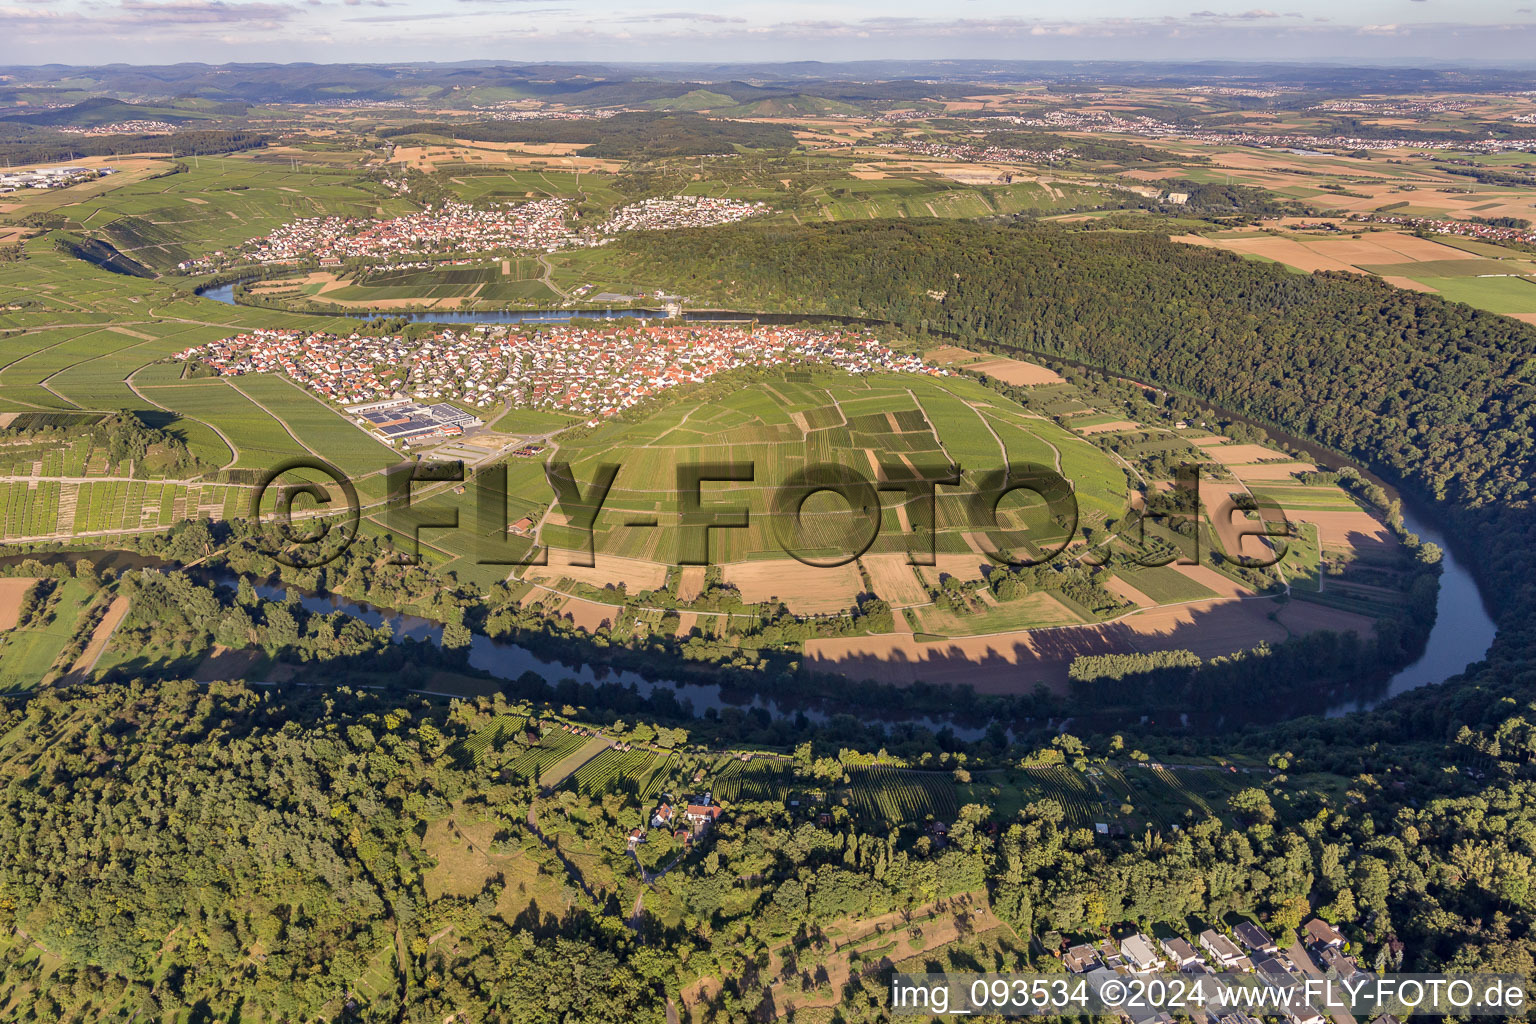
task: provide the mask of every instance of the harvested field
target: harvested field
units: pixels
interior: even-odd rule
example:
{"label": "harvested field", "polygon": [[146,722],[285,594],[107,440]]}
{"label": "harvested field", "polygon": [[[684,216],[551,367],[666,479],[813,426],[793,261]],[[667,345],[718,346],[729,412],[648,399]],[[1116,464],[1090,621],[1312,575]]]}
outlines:
{"label": "harvested field", "polygon": [[218,680],[231,680],[248,678],[249,672],[261,659],[261,651],[253,649],[234,650],[220,645],[216,645],[193,672],[193,679],[199,682],[208,682]]}
{"label": "harvested field", "polygon": [[576,626],[590,633],[594,632],[605,623],[611,626],[617,619],[621,610],[615,607],[580,598],[573,597],[568,599],[556,614],[562,617],[569,617]]}
{"label": "harvested field", "polygon": [[960,364],[966,364],[981,358],[981,354],[958,346],[946,344],[930,350],[924,353],[924,358],[931,362],[945,365]]}
{"label": "harvested field", "polygon": [[1385,525],[1363,510],[1321,511],[1298,510],[1290,513],[1291,519],[1313,523],[1317,526],[1320,544],[1326,549],[1352,551],[1356,553],[1372,552],[1381,553],[1397,547],[1399,542]]}
{"label": "harvested field", "polygon": [[1242,493],[1244,488],[1224,483],[1202,481],[1199,488],[1200,501],[1222,547],[1227,553],[1257,559],[1273,556],[1273,551],[1263,539],[1252,532],[1263,528],[1261,524],[1233,504],[1233,492]]}
{"label": "harvested field", "polygon": [[1151,598],[1137,589],[1119,576],[1112,576],[1105,584],[1105,589],[1112,594],[1143,608],[1155,606],[1156,602]]}
{"label": "harvested field", "polygon": [[1436,293],[1437,289],[1418,281],[1406,277],[1382,275],[1381,279],[1395,287],[1421,291],[1428,293]]}
{"label": "harvested field", "polygon": [[929,600],[926,590],[921,586],[905,554],[865,555],[862,560],[876,594],[893,605],[901,606],[925,603]]}
{"label": "harvested field", "polygon": [[127,613],[130,606],[129,599],[123,595],[114,598],[106,613],[93,632],[91,640],[74,664],[66,677],[71,682],[87,680],[105,649],[112,635]]}
{"label": "harvested field", "polygon": [[699,566],[682,567],[677,587],[677,599],[682,602],[690,602],[699,597],[703,592],[706,580],[707,567]]}
{"label": "harvested field", "polygon": [[1278,461],[1290,459],[1285,453],[1262,445],[1252,444],[1228,444],[1206,448],[1207,452],[1213,460],[1224,465],[1239,465],[1259,463],[1268,460]]}
{"label": "harvested field", "polygon": [[807,664],[819,672],[838,672],[855,679],[867,678],[894,685],[910,685],[919,681],[951,685],[971,685],[982,694],[1028,693],[1041,684],[1058,693],[1065,693],[1069,664],[1079,655],[1108,653],[1128,648],[1128,633],[1123,626],[1083,626],[1049,630],[1019,631],[983,637],[968,637],[925,643],[901,634],[809,640],[805,643]]}
{"label": "harvested field", "polygon": [[1280,622],[1294,633],[1299,634],[1322,631],[1354,632],[1364,640],[1374,636],[1374,620],[1367,616],[1301,600],[1293,600],[1286,603],[1277,616]]}
{"label": "harvested field", "polygon": [[1266,642],[1278,642],[1288,635],[1285,629],[1267,617],[1276,605],[1269,600],[1239,600],[1228,598],[1139,611],[1113,623],[1017,631],[924,643],[899,634],[812,640],[806,643],[807,664],[819,671],[836,672],[858,679],[868,678],[896,685],[909,685],[919,680],[939,684],[973,686],[979,693],[998,694],[1028,693],[1041,684],[1057,693],[1066,692],[1070,662],[1082,655],[1188,649],[1205,658],[1227,654]]}
{"label": "harvested field", "polygon": [[992,563],[984,556],[979,554],[952,554],[940,553],[935,556],[935,565],[919,567],[918,571],[925,582],[931,586],[938,586],[944,576],[952,576],[964,581],[981,580]]}
{"label": "harvested field", "polygon": [[1016,359],[1002,357],[989,359],[976,363],[967,365],[966,369],[986,374],[1010,385],[1033,386],[1064,383],[1064,379],[1053,370],[1036,364]]}
{"label": "harvested field", "polygon": [[1209,238],[1197,236],[1176,236],[1173,240],[1191,244],[1212,246],[1241,254],[1261,256],[1307,272],[1326,270],[1361,273],[1366,266],[1461,259],[1478,259],[1476,255],[1409,234],[1394,232],[1373,232],[1360,239],[1344,238],[1326,238],[1320,239],[1261,235],[1221,238]]}
{"label": "harvested field", "polygon": [[1280,462],[1271,463],[1233,466],[1230,471],[1241,481],[1274,481],[1290,479],[1303,472],[1316,472],[1319,468],[1316,464],[1304,462]]}
{"label": "harvested field", "polygon": [[770,559],[727,564],[722,567],[724,580],[740,589],[744,601],[755,603],[777,598],[796,614],[832,613],[851,606],[862,589],[862,581],[854,563],[834,568],[808,566],[794,559]]}
{"label": "harvested field", "polygon": [[1262,642],[1278,642],[1287,638],[1287,630],[1267,617],[1275,608],[1274,602],[1261,600],[1249,601],[1220,599],[1148,610],[1131,615],[1124,621],[1133,633],[1138,650],[1186,649],[1203,658],[1215,657],[1254,646]]}
{"label": "harvested field", "polygon": [[1221,573],[1204,565],[1176,565],[1170,567],[1194,582],[1223,597],[1230,598],[1249,596],[1253,591]]}
{"label": "harvested field", "polygon": [[530,566],[525,570],[523,578],[532,581],[554,581],[565,578],[599,588],[623,583],[631,593],[655,589],[666,582],[667,567],[660,563],[606,554],[600,551],[595,554],[593,567],[573,566],[569,561],[577,553],[560,549],[551,549],[548,566]]}
{"label": "harvested field", "polygon": [[1140,424],[1127,420],[1118,420],[1099,424],[1076,426],[1071,427],[1078,433],[1086,435],[1124,431],[1132,431],[1142,429]]}
{"label": "harvested field", "polygon": [[38,581],[34,578],[14,577],[10,578],[0,578],[0,631],[14,629],[18,622],[21,605],[28,589]]}

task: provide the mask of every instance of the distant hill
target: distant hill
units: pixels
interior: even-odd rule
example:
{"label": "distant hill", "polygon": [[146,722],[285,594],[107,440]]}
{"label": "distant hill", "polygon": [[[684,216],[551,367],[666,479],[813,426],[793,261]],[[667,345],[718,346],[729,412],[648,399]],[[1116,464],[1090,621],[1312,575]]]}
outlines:
{"label": "distant hill", "polygon": [[[31,113],[9,115],[5,120],[41,127],[93,127],[125,121],[142,120],[161,121],[172,124],[209,120],[222,115],[206,109],[189,109],[184,107],[129,103],[109,97],[94,97],[66,107]],[[244,104],[234,106],[229,112],[236,115],[244,113]],[[208,103],[198,103],[198,107],[209,108]]]}
{"label": "distant hill", "polygon": [[733,152],[736,148],[785,149],[798,145],[793,134],[784,127],[714,119],[691,113],[635,112],[619,114],[607,119],[466,122],[421,122],[379,131],[380,137],[393,138],[414,135],[434,135],[475,141],[586,144],[580,152],[585,155],[625,159],[704,155]]}

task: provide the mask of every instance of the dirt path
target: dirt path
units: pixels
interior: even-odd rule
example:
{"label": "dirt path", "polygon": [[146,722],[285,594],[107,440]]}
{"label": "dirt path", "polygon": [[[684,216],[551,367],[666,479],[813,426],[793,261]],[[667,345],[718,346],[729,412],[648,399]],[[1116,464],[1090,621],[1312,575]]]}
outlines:
{"label": "dirt path", "polygon": [[539,280],[563,300],[569,300],[572,296],[553,282],[553,268],[547,257],[541,254],[536,258],[543,269],[543,274]]}
{"label": "dirt path", "polygon": [[231,389],[240,394],[274,419],[297,445],[317,458],[323,458],[322,456],[298,437],[284,419],[250,394],[244,391],[230,381],[226,383]]}
{"label": "dirt path", "polygon": [[117,596],[113,600],[106,613],[95,629],[90,642],[61,682],[66,683],[82,682],[88,679],[105,650],[112,635],[118,627],[129,609],[130,603],[126,596]]}
{"label": "dirt path", "polygon": [[[184,417],[207,425],[228,447],[232,456],[231,460],[220,468],[226,470],[234,466],[240,457],[240,450],[226,434],[217,426],[210,422],[192,417]],[[183,415],[174,410],[159,404],[141,392],[134,383],[134,377],[139,370],[135,370],[124,377],[124,383],[138,398],[152,406],[177,416]]]}

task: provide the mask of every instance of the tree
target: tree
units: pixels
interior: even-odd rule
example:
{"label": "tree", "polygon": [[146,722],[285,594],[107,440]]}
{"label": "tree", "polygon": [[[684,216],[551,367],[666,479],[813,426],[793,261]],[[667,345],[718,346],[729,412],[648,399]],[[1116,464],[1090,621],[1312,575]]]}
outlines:
{"label": "tree", "polygon": [[473,635],[469,629],[461,623],[450,622],[445,624],[442,635],[442,645],[445,650],[461,650],[469,647],[473,640]]}
{"label": "tree", "polygon": [[1233,794],[1227,801],[1228,808],[1245,824],[1271,824],[1276,816],[1269,797],[1264,791],[1255,787],[1248,787]]}

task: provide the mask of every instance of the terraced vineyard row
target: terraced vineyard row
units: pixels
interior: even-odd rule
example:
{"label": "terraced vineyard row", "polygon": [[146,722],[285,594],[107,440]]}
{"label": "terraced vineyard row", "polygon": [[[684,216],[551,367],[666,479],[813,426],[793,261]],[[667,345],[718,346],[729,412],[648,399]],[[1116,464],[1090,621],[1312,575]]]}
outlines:
{"label": "terraced vineyard row", "polygon": [[711,776],[710,785],[715,797],[724,802],[785,800],[794,785],[793,771],[789,762],[772,759],[756,759],[746,762],[733,758]]}
{"label": "terraced vineyard row", "polygon": [[867,819],[899,823],[920,823],[930,819],[953,821],[959,810],[959,799],[953,778],[947,774],[886,767],[850,768],[850,807],[856,814]]}
{"label": "terraced vineyard row", "polygon": [[524,727],[527,721],[526,717],[514,715],[501,715],[495,717],[473,735],[463,742],[464,753],[479,767],[487,750],[499,748],[518,734]]}
{"label": "terraced vineyard row", "polygon": [[524,778],[541,778],[545,771],[571,754],[589,740],[587,736],[559,731],[545,736],[541,743],[529,748],[508,766],[511,771]]}
{"label": "terraced vineyard row", "polygon": [[1105,814],[1099,793],[1084,775],[1064,765],[1044,765],[1027,768],[1026,773],[1039,787],[1041,797],[1055,800],[1062,806],[1068,823],[1076,827],[1090,828],[1097,822],[1106,820]]}
{"label": "terraced vineyard row", "polygon": [[588,793],[602,791],[614,778],[634,778],[641,796],[649,796],[652,783],[657,781],[659,775],[664,776],[661,770],[672,760],[673,755],[642,749],[625,751],[610,747],[576,771],[572,780],[578,792]]}

